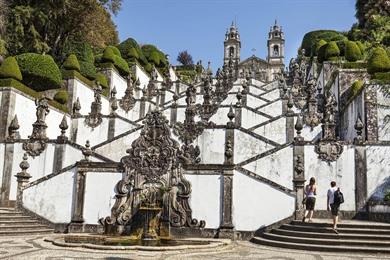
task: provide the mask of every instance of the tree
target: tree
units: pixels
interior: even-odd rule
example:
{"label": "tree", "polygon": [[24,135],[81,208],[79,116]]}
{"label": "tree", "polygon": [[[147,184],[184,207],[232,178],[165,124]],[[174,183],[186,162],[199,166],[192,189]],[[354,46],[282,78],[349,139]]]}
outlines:
{"label": "tree", "polygon": [[114,25],[108,12],[98,0],[85,0],[71,1],[67,0],[47,1],[32,1],[14,0],[9,2],[9,13],[7,21],[7,28],[6,37],[8,48],[12,54],[25,52],[48,53],[58,60],[62,57],[61,53],[65,45],[70,42],[77,41],[86,42],[96,48],[101,48],[111,44],[117,44],[117,33]]}
{"label": "tree", "polygon": [[122,2],[122,0],[99,0],[99,3],[107,9],[110,10],[115,16],[118,13],[121,8]]}
{"label": "tree", "polygon": [[0,37],[1,39],[5,32],[5,26],[7,10],[7,5],[5,0],[0,0]]}
{"label": "tree", "polygon": [[373,15],[390,16],[390,10],[388,0],[357,0],[355,5],[356,9],[356,13],[355,15],[359,22],[359,27],[361,28],[365,28],[369,20]]}
{"label": "tree", "polygon": [[186,49],[185,51],[183,51],[179,52],[177,59],[177,61],[181,63],[184,66],[188,66],[193,65],[193,61],[192,57],[187,51]]}

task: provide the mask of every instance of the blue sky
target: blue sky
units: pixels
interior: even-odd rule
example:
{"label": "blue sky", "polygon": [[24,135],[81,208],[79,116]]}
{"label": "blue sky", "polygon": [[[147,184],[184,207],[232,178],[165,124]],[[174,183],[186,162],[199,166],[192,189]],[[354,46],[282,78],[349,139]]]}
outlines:
{"label": "blue sky", "polygon": [[205,65],[210,60],[214,70],[222,64],[224,35],[232,20],[236,20],[241,38],[241,61],[255,53],[251,50],[256,48],[255,55],[265,59],[267,52],[266,43],[269,29],[276,19],[283,28],[286,39],[286,65],[291,57],[295,57],[303,36],[306,32],[319,29],[330,29],[346,31],[356,22],[355,16],[355,0],[123,0],[123,7],[119,14],[114,18],[122,42],[130,36],[142,44],[150,43],[155,45],[170,56],[171,64],[177,64],[176,58],[179,51],[186,50],[193,56],[194,62],[201,59]]}

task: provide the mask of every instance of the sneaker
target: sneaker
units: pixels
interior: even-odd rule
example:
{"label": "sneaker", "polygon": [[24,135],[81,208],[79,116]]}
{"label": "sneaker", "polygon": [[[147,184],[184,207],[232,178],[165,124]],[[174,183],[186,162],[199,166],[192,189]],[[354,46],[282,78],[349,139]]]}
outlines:
{"label": "sneaker", "polygon": [[308,220],[309,223],[313,223],[313,220],[311,219]]}
{"label": "sneaker", "polygon": [[334,233],[339,234],[339,231],[338,233],[337,229],[334,228],[333,231]]}

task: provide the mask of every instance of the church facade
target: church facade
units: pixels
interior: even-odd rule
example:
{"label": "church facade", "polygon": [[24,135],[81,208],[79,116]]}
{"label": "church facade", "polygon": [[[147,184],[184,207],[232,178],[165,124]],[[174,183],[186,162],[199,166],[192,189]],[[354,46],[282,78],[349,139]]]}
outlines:
{"label": "church facade", "polygon": [[260,58],[253,55],[246,59],[241,61],[240,53],[241,51],[241,41],[237,26],[234,22],[225,34],[224,49],[224,64],[227,64],[231,60],[234,64],[238,64],[238,73],[243,74],[248,73],[257,80],[264,82],[270,82],[278,78],[282,74],[284,67],[284,56],[285,42],[284,33],[276,20],[275,23],[270,29],[267,42],[267,46],[268,54],[266,60]]}

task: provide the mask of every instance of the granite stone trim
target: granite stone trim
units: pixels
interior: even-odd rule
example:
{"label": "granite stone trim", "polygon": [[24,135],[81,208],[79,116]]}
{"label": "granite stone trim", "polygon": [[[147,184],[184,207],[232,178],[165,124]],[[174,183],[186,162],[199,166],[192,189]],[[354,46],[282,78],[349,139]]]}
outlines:
{"label": "granite stone trim", "polygon": [[255,133],[250,131],[249,130],[242,127],[238,127],[238,131],[239,130],[251,136],[264,142],[273,146],[277,147],[281,146],[280,144],[273,141],[269,139]]}
{"label": "granite stone trim", "polygon": [[0,121],[0,141],[6,139],[8,135],[8,127],[14,115],[15,107],[15,101],[16,97],[14,93],[11,92],[13,91],[3,91],[1,99]]}
{"label": "granite stone trim", "polygon": [[377,88],[374,86],[369,85],[371,86],[367,87],[364,93],[365,111],[365,124],[366,130],[365,128],[366,137],[367,141],[377,141],[378,139],[378,117],[377,119],[378,114],[377,93]]}
{"label": "granite stone trim", "polygon": [[246,106],[244,106],[244,108],[250,111],[260,115],[269,119],[271,119],[274,117],[272,116],[271,116],[261,111],[259,111],[254,108]]}
{"label": "granite stone trim", "polygon": [[278,120],[279,119],[284,117],[286,116],[282,114],[277,116],[276,116],[269,120],[263,122],[259,124],[253,126],[247,129],[250,131],[253,131],[258,128],[271,123]]}
{"label": "granite stone trim", "polygon": [[55,146],[53,162],[53,172],[57,172],[61,170],[63,167],[63,163],[65,155],[66,147],[66,145],[64,144],[56,144]]}
{"label": "granite stone trim", "polygon": [[285,143],[287,144],[279,145],[276,147],[264,152],[253,157],[239,163],[236,165],[240,167],[255,161],[267,156],[285,148],[291,145],[293,143]]}
{"label": "granite stone trim", "polygon": [[109,140],[115,137],[115,122],[116,122],[115,118],[111,118],[113,117],[109,118],[108,130],[107,139],[108,140]]}
{"label": "granite stone trim", "polygon": [[72,164],[72,165],[67,166],[56,172],[54,172],[50,174],[44,176],[38,179],[28,183],[24,186],[24,189],[27,189],[31,187],[39,184],[56,176],[66,172],[76,167],[76,164]]}
{"label": "granite stone trim", "polygon": [[304,150],[304,146],[300,145],[294,145],[293,148],[293,181],[295,194],[296,198],[295,203],[295,213],[294,215],[295,219],[300,219],[303,217],[304,209],[302,202],[304,198],[305,171],[303,170],[305,169],[304,164],[304,156],[305,158]]}
{"label": "granite stone trim", "polygon": [[357,145],[353,148],[355,148],[355,158],[354,156],[355,162],[355,200],[356,210],[357,212],[361,211],[365,211],[365,207],[367,200],[367,166],[366,147]]}
{"label": "granite stone trim", "polygon": [[295,131],[294,126],[295,117],[292,115],[287,115],[286,118],[286,138],[287,142],[293,142],[294,140],[294,135]]}
{"label": "granite stone trim", "polygon": [[259,106],[254,109],[258,110],[265,107],[270,105],[281,100],[282,100],[282,98],[278,98],[276,99],[271,101],[265,104]]}
{"label": "granite stone trim", "polygon": [[139,126],[139,127],[134,128],[130,130],[120,134],[108,140],[102,142],[92,147],[91,149],[94,150],[105,145],[110,143],[118,139],[122,138],[126,136],[143,128],[143,126]]}
{"label": "granite stone trim", "polygon": [[14,155],[14,144],[6,144],[5,147],[4,159],[4,163],[2,177],[2,183],[0,195],[0,205],[3,206],[9,206],[10,202],[9,201],[10,190],[12,178],[13,159]]}
{"label": "granite stone trim", "polygon": [[271,231],[272,229],[276,229],[285,224],[291,223],[295,218],[294,215],[292,215],[290,216],[285,218],[269,225],[267,226],[262,227],[255,231],[253,235],[256,236],[261,236],[263,233]]}
{"label": "granite stone trim", "polygon": [[76,179],[75,177],[74,188],[74,193],[72,207],[72,213],[71,222],[74,223],[83,223],[84,221],[83,215],[84,207],[85,194],[86,178],[86,173],[81,171],[77,168]]}
{"label": "granite stone trim", "polygon": [[222,172],[221,185],[221,195],[222,199],[221,208],[221,221],[220,225],[219,230],[224,229],[233,230],[234,228],[232,215],[233,203],[233,170],[226,170]]}
{"label": "granite stone trim", "polygon": [[292,190],[279,184],[261,176],[246,169],[242,167],[236,167],[235,169],[243,174],[253,178],[254,179],[263,183],[267,184],[276,189],[288,195],[296,197],[295,196],[295,192]]}

